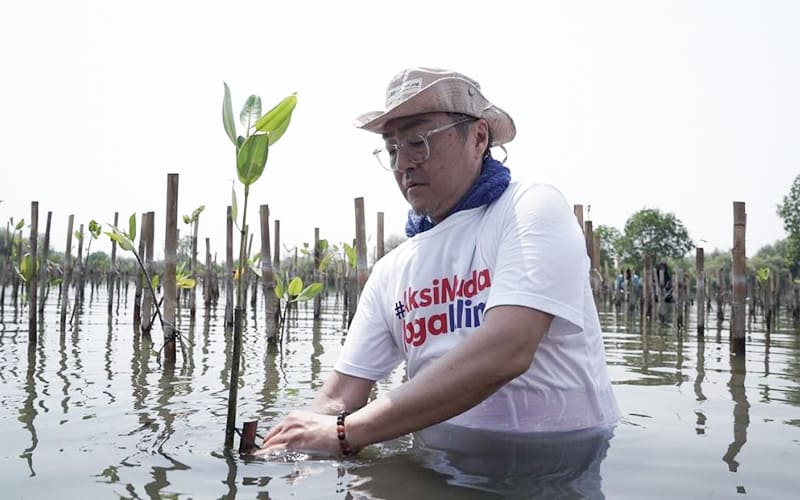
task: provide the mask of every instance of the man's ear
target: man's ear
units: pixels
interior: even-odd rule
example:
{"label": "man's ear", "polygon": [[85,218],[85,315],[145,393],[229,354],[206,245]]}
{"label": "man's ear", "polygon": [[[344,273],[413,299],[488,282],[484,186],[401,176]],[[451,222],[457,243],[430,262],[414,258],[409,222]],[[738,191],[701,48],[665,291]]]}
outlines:
{"label": "man's ear", "polygon": [[480,119],[476,121],[474,139],[474,150],[476,155],[481,159],[488,146],[489,135],[488,122],[484,119]]}

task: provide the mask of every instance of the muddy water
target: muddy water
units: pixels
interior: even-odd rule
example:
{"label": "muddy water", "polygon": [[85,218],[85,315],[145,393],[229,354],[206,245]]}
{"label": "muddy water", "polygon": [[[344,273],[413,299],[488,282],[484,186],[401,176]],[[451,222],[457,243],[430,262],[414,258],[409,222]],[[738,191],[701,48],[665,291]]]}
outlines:
{"label": "muddy water", "polygon": [[[179,327],[185,339],[185,356],[173,370],[166,370],[159,361],[160,333],[150,342],[134,334],[130,312],[124,300],[109,318],[104,294],[98,292],[76,315],[74,325],[60,331],[55,301],[47,304],[36,346],[28,347],[27,312],[5,303],[0,320],[0,482],[3,498],[503,498],[741,498],[793,498],[799,485],[796,466],[800,461],[800,337],[784,322],[769,335],[758,322],[750,324],[745,359],[729,357],[727,323],[711,327],[700,340],[689,325],[689,333],[678,334],[670,327],[648,326],[622,314],[602,313],[609,368],[624,418],[611,434],[594,433],[512,439],[499,435],[466,435],[445,427],[371,447],[352,460],[323,460],[298,454],[256,460],[223,451],[229,373],[222,308],[199,312],[193,322],[183,310]],[[258,319],[249,312],[245,332],[239,410],[240,420],[259,420],[259,435],[281,415],[307,404],[331,367],[344,339],[343,316],[333,297],[323,305],[323,317],[317,322],[301,307],[280,350],[268,350]],[[378,386],[378,393],[403,382],[400,369]]]}

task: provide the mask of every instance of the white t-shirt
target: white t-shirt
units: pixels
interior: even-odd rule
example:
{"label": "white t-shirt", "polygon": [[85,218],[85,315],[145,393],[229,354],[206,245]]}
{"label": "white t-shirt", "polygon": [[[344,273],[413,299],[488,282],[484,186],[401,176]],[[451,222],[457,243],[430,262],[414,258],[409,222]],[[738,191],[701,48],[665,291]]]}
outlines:
{"label": "white t-shirt", "polygon": [[568,203],[559,191],[549,185],[512,182],[500,198],[490,205],[457,212],[429,230],[412,237],[377,262],[365,286],[340,356],[333,368],[342,373],[372,380],[383,379],[405,358],[409,379],[425,366],[477,331],[487,310],[499,305],[520,305],[554,315],[551,325],[538,347],[530,368],[478,405],[448,421],[455,425],[513,432],[552,432],[613,425],[620,416],[606,369],[603,341],[598,317],[589,282],[589,266],[584,237]]}

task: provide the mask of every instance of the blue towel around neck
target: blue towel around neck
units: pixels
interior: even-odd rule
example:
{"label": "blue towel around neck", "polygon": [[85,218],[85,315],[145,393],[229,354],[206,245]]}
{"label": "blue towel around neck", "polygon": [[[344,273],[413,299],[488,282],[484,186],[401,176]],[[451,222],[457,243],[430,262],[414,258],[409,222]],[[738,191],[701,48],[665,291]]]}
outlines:
{"label": "blue towel around neck", "polygon": [[[481,173],[479,177],[467,193],[448,214],[448,216],[460,211],[474,208],[491,203],[501,196],[510,182],[510,170],[501,163],[488,155],[483,162]],[[428,230],[434,226],[429,217],[413,210],[409,210],[405,231],[407,236],[410,237]]]}

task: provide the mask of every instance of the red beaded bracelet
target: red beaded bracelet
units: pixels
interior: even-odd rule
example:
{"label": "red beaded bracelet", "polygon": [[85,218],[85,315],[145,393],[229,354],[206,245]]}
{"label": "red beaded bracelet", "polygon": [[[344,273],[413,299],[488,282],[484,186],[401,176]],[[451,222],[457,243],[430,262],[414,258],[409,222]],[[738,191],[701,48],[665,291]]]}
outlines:
{"label": "red beaded bracelet", "polygon": [[353,454],[353,451],[350,446],[346,438],[345,429],[345,417],[350,414],[345,410],[341,410],[337,415],[337,435],[339,442],[340,449],[343,456],[349,456]]}

